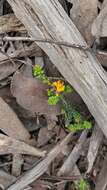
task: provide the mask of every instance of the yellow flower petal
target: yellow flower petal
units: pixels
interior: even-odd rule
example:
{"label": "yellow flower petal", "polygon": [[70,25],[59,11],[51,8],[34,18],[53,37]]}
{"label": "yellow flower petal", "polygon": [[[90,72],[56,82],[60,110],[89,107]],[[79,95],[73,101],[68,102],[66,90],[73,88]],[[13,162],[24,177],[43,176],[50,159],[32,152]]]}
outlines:
{"label": "yellow flower petal", "polygon": [[59,80],[55,82],[53,82],[53,86],[54,86],[56,91],[59,92],[63,92],[65,88],[64,82],[60,80]]}

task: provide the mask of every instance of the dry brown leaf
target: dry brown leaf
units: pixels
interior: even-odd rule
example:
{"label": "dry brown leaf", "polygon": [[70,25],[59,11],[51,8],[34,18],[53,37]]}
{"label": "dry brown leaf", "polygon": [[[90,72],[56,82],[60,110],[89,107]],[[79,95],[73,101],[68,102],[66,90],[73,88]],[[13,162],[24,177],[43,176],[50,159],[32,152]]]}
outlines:
{"label": "dry brown leaf", "polygon": [[9,61],[10,62],[5,62],[5,61],[1,63],[0,66],[0,80],[1,80],[7,77],[17,70],[20,65],[20,62],[18,65],[16,64],[13,65],[13,63]]}
{"label": "dry brown leaf", "polygon": [[52,185],[52,183],[47,181],[41,180],[36,180],[34,183],[33,181],[32,188],[33,186],[32,190],[44,190],[51,189]]}
{"label": "dry brown leaf", "polygon": [[96,37],[97,38],[102,37],[106,37],[107,35],[107,3],[106,1],[102,7],[102,9],[97,17],[94,21],[92,25],[92,30],[91,28],[92,35]]}
{"label": "dry brown leaf", "polygon": [[61,140],[64,138],[65,138],[66,134],[66,133],[65,129],[60,126],[56,125],[53,130],[57,136],[58,139]]}
{"label": "dry brown leaf", "polygon": [[37,145],[39,147],[45,145],[46,145],[46,144],[53,136],[54,135],[56,134],[51,130],[47,130],[49,129],[46,127],[42,127],[39,132],[38,136]]}
{"label": "dry brown leaf", "polygon": [[19,139],[23,141],[28,141],[29,137],[30,139],[30,134],[28,132],[24,127],[22,123],[20,121],[15,113],[9,106],[1,97],[0,100],[0,129],[6,134],[14,138]]}
{"label": "dry brown leaf", "polygon": [[28,110],[29,110],[34,113],[37,113],[49,115],[50,117],[56,115],[60,113],[60,109],[59,106],[52,106],[48,105],[47,88],[47,86],[40,81],[41,80],[36,79],[31,76],[30,78],[27,73],[28,72],[19,71],[21,72],[17,71],[14,75],[12,80],[11,87],[11,91],[14,97],[16,97],[17,102],[23,107]]}
{"label": "dry brown leaf", "polygon": [[70,15],[71,19],[72,19],[79,30],[85,38],[88,44],[91,45],[93,40],[91,33],[91,26],[98,13],[97,12],[97,6],[98,0],[75,0],[77,1],[73,0],[69,0],[73,5],[73,7],[72,7]]}
{"label": "dry brown leaf", "polygon": [[12,31],[25,31],[25,27],[24,27],[22,23],[21,25],[21,22],[16,18],[14,14],[6,14],[8,15],[4,15],[0,17],[0,33],[6,33]]}

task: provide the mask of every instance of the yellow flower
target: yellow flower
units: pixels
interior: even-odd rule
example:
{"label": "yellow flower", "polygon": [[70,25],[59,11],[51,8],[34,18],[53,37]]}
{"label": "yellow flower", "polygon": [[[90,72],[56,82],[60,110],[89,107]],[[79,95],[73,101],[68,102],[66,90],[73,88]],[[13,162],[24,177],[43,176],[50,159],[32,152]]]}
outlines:
{"label": "yellow flower", "polygon": [[53,86],[54,86],[56,91],[59,93],[59,92],[63,92],[65,88],[64,82],[60,80],[59,80],[55,82],[53,82]]}

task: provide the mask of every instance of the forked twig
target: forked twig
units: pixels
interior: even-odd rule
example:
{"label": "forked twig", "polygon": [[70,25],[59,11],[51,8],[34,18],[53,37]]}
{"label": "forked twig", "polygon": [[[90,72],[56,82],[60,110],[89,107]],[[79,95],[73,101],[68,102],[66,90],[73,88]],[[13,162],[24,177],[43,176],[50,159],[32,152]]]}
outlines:
{"label": "forked twig", "polygon": [[70,42],[71,43],[67,42],[54,40],[48,39],[36,39],[32,37],[10,37],[6,36],[6,37],[1,38],[1,40],[6,41],[30,41],[44,43],[54,44],[73,48],[81,49],[85,50],[85,51],[90,49],[90,47],[88,46],[83,45],[79,44],[75,44]]}

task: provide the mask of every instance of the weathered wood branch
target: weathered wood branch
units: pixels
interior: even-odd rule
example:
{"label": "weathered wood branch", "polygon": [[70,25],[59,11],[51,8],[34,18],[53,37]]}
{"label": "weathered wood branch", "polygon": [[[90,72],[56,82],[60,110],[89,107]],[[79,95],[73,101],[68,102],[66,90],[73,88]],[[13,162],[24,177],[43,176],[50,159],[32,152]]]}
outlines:
{"label": "weathered wood branch", "polygon": [[[0,170],[0,187],[4,189],[8,187],[10,185],[16,180],[16,177],[13,176],[2,170]],[[31,188],[32,187],[27,187],[22,190],[30,190]]]}
{"label": "weathered wood branch", "polygon": [[[103,69],[96,59],[94,55],[90,52],[77,49],[64,47],[52,44],[48,44],[42,43],[36,42],[45,52],[49,56],[51,60],[56,66],[61,73],[68,81],[77,91],[83,99],[87,105],[90,111],[96,120],[96,121],[101,128],[107,138],[107,116],[106,118],[107,112],[107,77]],[[72,43],[76,44],[87,45],[83,38],[75,26],[67,15],[58,1],[59,0],[31,0],[33,1],[25,0],[8,0],[14,11],[17,17],[25,26],[31,36],[35,38],[51,39],[61,41],[61,40]]]}
{"label": "weathered wood branch", "polygon": [[107,186],[107,155],[106,153],[105,157],[102,167],[102,168],[98,177],[96,184],[95,190],[106,190]]}
{"label": "weathered wood branch", "polygon": [[0,155],[7,154],[23,154],[27,155],[26,154],[35,156],[44,157],[46,153],[46,151],[43,151],[39,149],[33,147],[23,142],[7,136],[6,135],[0,134]]}
{"label": "weathered wood branch", "polygon": [[103,134],[101,130],[99,130],[101,129],[97,127],[97,124],[95,124],[94,129],[92,135],[90,139],[90,142],[87,156],[88,164],[87,174],[88,173],[90,173],[93,167],[94,162],[97,156],[98,150],[103,139]]}
{"label": "weathered wood branch", "polygon": [[21,175],[22,167],[22,166],[24,162],[23,156],[20,154],[14,154],[13,157],[12,170],[12,175],[16,177],[20,176]]}
{"label": "weathered wood branch", "polygon": [[44,172],[46,172],[48,167],[51,163],[58,155],[61,151],[62,152],[64,146],[69,143],[70,140],[72,136],[72,133],[69,134],[64,138],[62,142],[55,146],[48,154],[44,160],[43,160],[38,164],[30,170],[27,172],[22,176],[18,179],[17,180],[16,182],[6,189],[9,190],[21,190],[27,186],[27,185],[31,183],[35,180],[39,178]]}
{"label": "weathered wood branch", "polygon": [[73,169],[75,165],[75,164],[79,158],[81,154],[84,142],[86,141],[87,133],[87,131],[83,131],[77,143],[70,154],[61,167],[58,173],[58,176],[65,175],[69,174]]}

